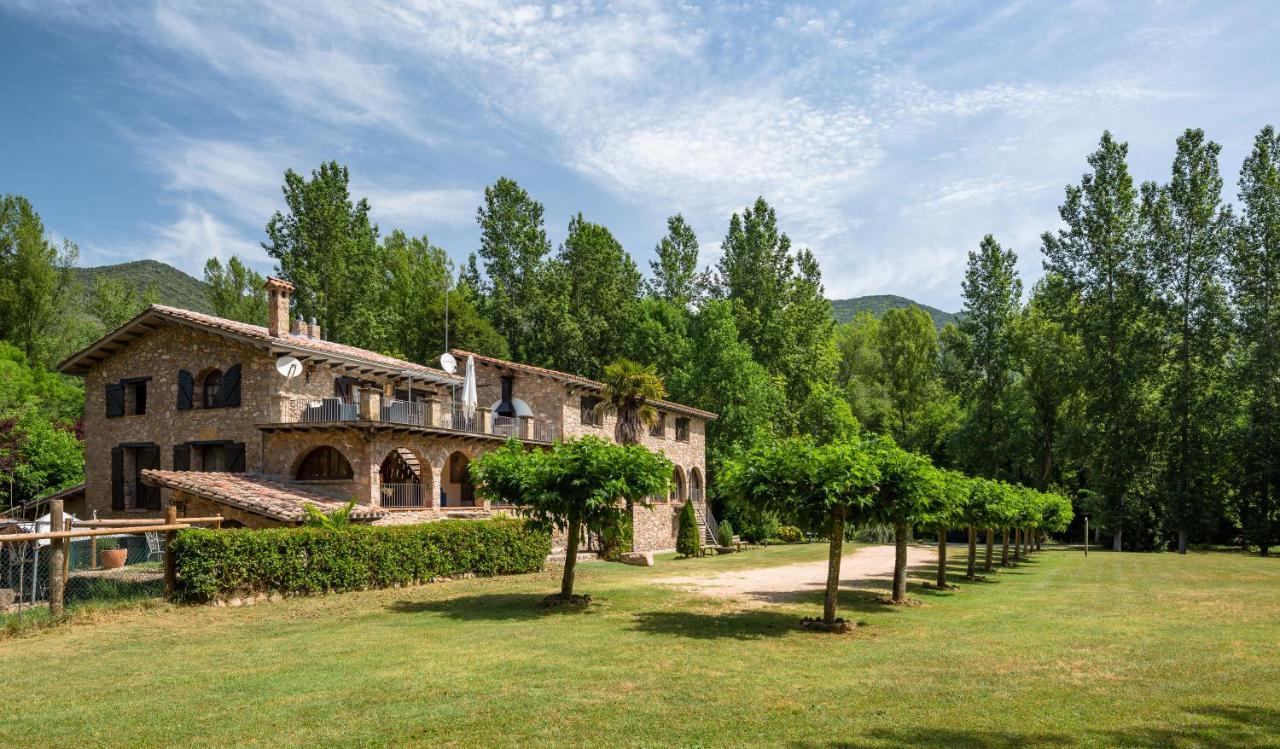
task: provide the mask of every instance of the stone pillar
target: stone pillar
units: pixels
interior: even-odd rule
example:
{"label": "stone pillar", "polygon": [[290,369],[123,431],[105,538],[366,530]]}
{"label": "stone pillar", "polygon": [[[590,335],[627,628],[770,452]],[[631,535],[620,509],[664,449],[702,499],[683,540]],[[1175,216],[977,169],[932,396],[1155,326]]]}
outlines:
{"label": "stone pillar", "polygon": [[439,426],[441,414],[439,401],[435,397],[430,397],[420,402],[423,410],[423,425],[430,427]]}
{"label": "stone pillar", "polygon": [[491,409],[486,407],[477,407],[475,415],[476,431],[482,434],[492,434],[492,418]]}
{"label": "stone pillar", "polygon": [[532,438],[533,416],[520,416],[518,423],[518,437],[522,440],[528,440]]}
{"label": "stone pillar", "polygon": [[294,420],[291,406],[293,401],[288,395],[282,392],[274,392],[270,397],[268,421],[274,423],[286,423]]}
{"label": "stone pillar", "polygon": [[377,390],[373,388],[358,388],[358,415],[360,420],[365,421],[379,421],[381,417],[380,413],[382,400],[381,393]]}

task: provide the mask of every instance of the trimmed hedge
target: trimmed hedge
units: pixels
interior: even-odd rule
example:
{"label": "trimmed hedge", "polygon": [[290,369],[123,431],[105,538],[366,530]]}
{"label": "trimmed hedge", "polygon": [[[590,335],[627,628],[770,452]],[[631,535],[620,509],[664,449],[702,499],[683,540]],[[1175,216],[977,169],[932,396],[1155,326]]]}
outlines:
{"label": "trimmed hedge", "polygon": [[804,541],[804,534],[797,526],[780,526],[777,531],[777,539],[786,544],[794,544]]}
{"label": "trimmed hedge", "polygon": [[178,580],[174,598],[187,601],[204,601],[231,595],[268,592],[292,595],[337,592],[411,584],[437,577],[464,574],[510,574],[540,571],[551,548],[550,534],[520,520],[502,518],[489,520],[450,520],[414,525],[379,527],[357,525],[339,529],[301,527],[257,530],[223,530],[189,529],[178,532],[174,549]]}

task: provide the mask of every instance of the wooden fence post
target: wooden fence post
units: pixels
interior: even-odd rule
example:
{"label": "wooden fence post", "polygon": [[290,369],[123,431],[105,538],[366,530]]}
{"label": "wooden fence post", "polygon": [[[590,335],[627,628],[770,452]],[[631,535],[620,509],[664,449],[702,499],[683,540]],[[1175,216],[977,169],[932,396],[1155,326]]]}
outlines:
{"label": "wooden fence post", "polygon": [[[48,584],[50,613],[55,616],[59,616],[64,613],[65,590],[65,583],[63,575],[63,569],[67,545],[66,540],[61,538],[50,539],[50,555],[48,565]],[[50,500],[50,531],[61,531],[65,528],[64,513],[64,501],[60,499]]]}
{"label": "wooden fence post", "polygon": [[[166,598],[172,599],[176,586],[176,561],[173,551],[174,541],[176,537],[176,532],[171,530],[166,532],[165,539],[165,586]],[[177,523],[177,508],[171,504],[166,507],[165,518],[165,525],[172,525]]]}

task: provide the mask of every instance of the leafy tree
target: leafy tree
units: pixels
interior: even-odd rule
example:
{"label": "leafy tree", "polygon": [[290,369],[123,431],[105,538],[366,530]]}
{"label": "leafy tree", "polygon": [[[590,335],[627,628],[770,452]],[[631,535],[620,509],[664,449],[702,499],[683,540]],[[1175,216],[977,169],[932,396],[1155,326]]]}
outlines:
{"label": "leafy tree", "polygon": [[15,415],[28,409],[37,410],[55,422],[63,424],[74,424],[82,420],[84,408],[84,394],[83,381],[79,378],[60,375],[31,364],[21,349],[5,341],[0,341],[0,417]]}
{"label": "leafy tree", "polygon": [[209,258],[204,267],[204,279],[209,288],[209,298],[215,314],[221,317],[251,324],[265,326],[268,321],[267,299],[262,275],[246,265],[236,256],[232,256],[225,266],[215,257]]}
{"label": "leafy tree", "polygon": [[158,302],[158,295],[152,286],[140,291],[125,279],[106,275],[96,275],[92,281],[88,306],[88,310],[101,324],[106,331],[113,330],[134,317],[152,304]]}
{"label": "leafy tree", "polygon": [[11,487],[9,502],[15,505],[84,481],[84,459],[83,444],[72,426],[53,422],[45,413],[29,407],[14,418],[0,419],[0,479],[7,489]]}
{"label": "leafy tree", "polygon": [[310,180],[288,169],[282,190],[288,212],[275,212],[266,228],[269,241],[262,244],[267,254],[278,262],[278,275],[295,285],[294,310],[304,318],[315,317],[330,340],[377,350],[387,323],[378,314],[383,298],[385,276],[383,258],[378,242],[378,227],[370,222],[368,200],[353,201],[349,191],[349,170],[334,160],[312,171]]}
{"label": "leafy tree", "polygon": [[[393,230],[383,240],[383,253],[386,259],[387,289],[384,316],[388,321],[385,336],[388,350],[402,357],[430,365],[448,348],[454,347],[482,354],[504,358],[509,355],[506,341],[480,312],[471,287],[467,284],[453,284],[453,265],[444,250],[430,243],[427,237],[410,237],[400,230]],[[446,293],[448,297],[448,335],[447,348],[445,338],[446,314]]]}
{"label": "leafy tree", "polygon": [[965,384],[960,391],[966,406],[966,419],[955,439],[961,446],[960,453],[970,470],[980,475],[993,478],[1010,473],[1007,439],[1010,432],[1011,412],[1010,393],[1014,380],[1016,362],[1015,329],[1021,303],[1022,285],[1016,270],[1017,255],[1012,251],[1002,248],[991,235],[986,235],[976,252],[970,252],[963,285],[964,307],[959,327],[966,343]]}
{"label": "leafy tree", "polygon": [[52,360],[71,298],[78,291],[72,271],[78,256],[78,247],[67,239],[59,246],[47,236],[42,220],[26,198],[14,195],[0,196],[0,336],[21,347],[29,361],[43,364]]}
{"label": "leafy tree", "polygon": [[1236,354],[1235,382],[1244,402],[1244,424],[1237,438],[1240,476],[1238,513],[1247,537],[1259,546],[1264,557],[1280,539],[1280,379],[1276,378],[1280,368],[1280,135],[1269,125],[1256,136],[1253,149],[1245,161],[1239,179],[1241,217],[1230,257],[1230,272],[1239,324],[1240,349]]}
{"label": "leafy tree", "polygon": [[879,489],[876,493],[867,519],[872,522],[893,525],[895,541],[895,560],[892,599],[895,604],[905,603],[906,597],[907,549],[912,527],[928,522],[940,504],[939,475],[928,458],[902,449],[888,439],[880,438],[875,444],[875,454],[880,476]]}
{"label": "leafy tree", "polygon": [[707,273],[698,271],[699,244],[695,233],[685,220],[682,214],[677,213],[667,219],[668,232],[655,248],[656,260],[650,261],[650,266],[653,277],[647,284],[650,295],[670,303],[681,309],[686,309],[702,300],[708,284]]}
{"label": "leafy tree", "polygon": [[1151,456],[1149,395],[1158,357],[1158,341],[1152,319],[1152,287],[1148,261],[1140,238],[1137,194],[1126,163],[1127,147],[1105,132],[1097,151],[1088,158],[1093,171],[1084,175],[1079,185],[1069,185],[1059,213],[1066,228],[1042,236],[1046,272],[1057,274],[1079,300],[1068,325],[1080,335],[1083,351],[1082,381],[1084,386],[1088,453],[1084,458],[1089,484],[1104,498],[1108,512],[1103,523],[1113,531],[1115,546],[1120,549],[1124,530],[1149,534],[1150,502],[1144,485]]}
{"label": "leafy tree", "polygon": [[840,359],[836,381],[850,405],[853,415],[863,427],[873,432],[884,433],[888,430],[893,408],[883,373],[884,367],[879,340],[880,322],[870,311],[857,313],[851,321],[836,328],[836,344]]}
{"label": "leafy tree", "polygon": [[578,440],[557,443],[548,451],[536,450],[528,451],[517,441],[511,440],[500,449],[481,455],[472,462],[470,469],[480,495],[491,501],[507,500],[516,505],[536,523],[567,532],[566,562],[559,600],[572,600],[577,551],[582,529],[598,530],[615,526],[625,518],[624,502],[648,507],[648,497],[666,495],[674,466],[666,458],[639,445],[616,445],[591,436]]}
{"label": "leafy tree", "polygon": [[939,372],[939,353],[936,330],[929,315],[918,307],[888,310],[880,320],[877,344],[883,365],[881,378],[891,409],[889,416],[887,433],[906,449],[933,454],[955,425],[956,407],[954,400],[943,390]]}
{"label": "leafy tree", "polygon": [[880,464],[874,444],[857,439],[817,446],[811,438],[801,437],[770,441],[756,446],[742,456],[727,462],[721,478],[721,489],[737,501],[793,519],[810,528],[823,528],[829,535],[829,555],[822,624],[832,630],[840,628],[836,618],[839,577],[845,525],[849,521],[859,522],[871,512],[880,480]]}
{"label": "leafy tree", "polygon": [[939,590],[947,589],[947,535],[950,529],[964,521],[964,511],[970,492],[970,479],[959,471],[939,469],[937,477],[936,500],[927,512],[922,513],[918,523],[922,527],[934,529],[937,535],[937,551],[938,557],[935,586]]}
{"label": "leafy tree", "polygon": [[1067,328],[1062,320],[1073,318],[1076,300],[1059,278],[1049,275],[1038,282],[1017,322],[1017,344],[1020,375],[1017,386],[1027,425],[1024,443],[1032,457],[1033,468],[1030,472],[1037,487],[1044,489],[1055,479],[1064,430],[1071,426],[1070,408],[1080,389],[1082,351],[1079,336]]}
{"label": "leafy tree", "polygon": [[479,256],[484,266],[483,279],[475,267],[474,255],[468,273],[484,301],[483,311],[500,335],[504,337],[511,355],[522,361],[532,360],[536,351],[531,348],[531,334],[548,300],[542,287],[545,259],[552,250],[543,225],[543,207],[512,179],[504,177],[485,189],[484,204],[478,208],[476,218],[481,230]]}
{"label": "leafy tree", "polygon": [[1186,554],[1188,533],[1203,534],[1222,513],[1213,503],[1222,494],[1224,438],[1232,406],[1227,394],[1227,358],[1230,346],[1230,315],[1222,275],[1231,237],[1232,214],[1221,203],[1222,180],[1218,168],[1219,145],[1206,139],[1202,130],[1189,130],[1179,137],[1171,182],[1162,188],[1152,183],[1143,184],[1142,211],[1162,308],[1165,334],[1172,358],[1160,374],[1163,470],[1161,489],[1168,506],[1170,525],[1178,531],[1178,552]]}
{"label": "leafy tree", "polygon": [[693,347],[690,337],[691,311],[663,299],[652,297],[646,297],[640,300],[635,317],[626,331],[627,338],[623,346],[624,357],[653,365],[658,375],[667,383],[668,389],[674,392],[687,387],[691,373],[690,361],[693,355]]}
{"label": "leafy tree", "polygon": [[692,502],[685,502],[680,514],[676,544],[677,553],[683,557],[695,557],[701,555],[701,531],[697,522],[695,510]]}

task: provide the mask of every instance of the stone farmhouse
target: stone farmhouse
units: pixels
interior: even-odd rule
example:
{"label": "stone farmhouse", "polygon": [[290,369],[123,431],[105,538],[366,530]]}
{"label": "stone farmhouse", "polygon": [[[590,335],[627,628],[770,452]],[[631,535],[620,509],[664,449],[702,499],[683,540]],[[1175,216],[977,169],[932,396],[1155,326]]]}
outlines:
{"label": "stone farmhouse", "polygon": [[[69,512],[106,518],[156,514],[172,503],[183,516],[223,515],[225,527],[265,527],[300,524],[307,502],[328,510],[355,498],[354,520],[376,524],[426,522],[447,517],[483,517],[513,509],[490,505],[476,496],[468,470],[471,459],[515,436],[534,449],[588,434],[614,440],[614,416],[597,411],[602,384],[584,377],[455,350],[458,360],[474,357],[479,407],[469,418],[460,406],[462,377],[444,371],[325,340],[318,325],[290,318],[291,283],[268,279],[269,322],[266,328],[156,304],[59,365],[60,371],[85,377],[85,483],[81,493],[66,493]],[[705,427],[715,414],[666,401],[656,403],[660,416],[642,444],[665,454],[675,465],[672,494],[633,512],[636,551],[672,549],[680,509],[687,500],[705,517]],[[302,364],[292,376],[280,372],[276,360],[287,355]]]}

